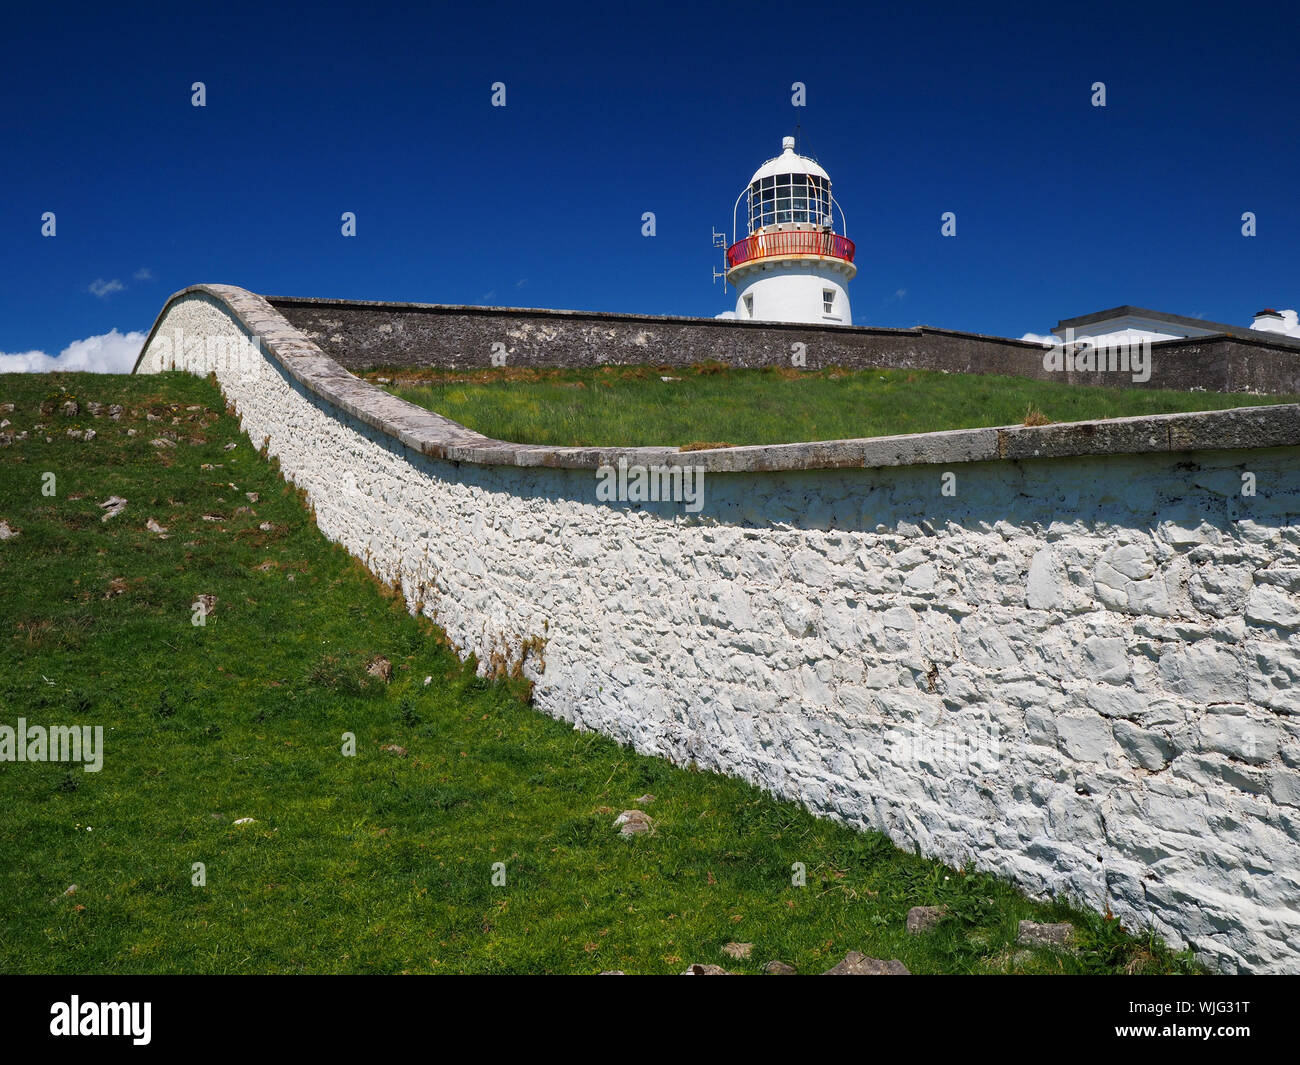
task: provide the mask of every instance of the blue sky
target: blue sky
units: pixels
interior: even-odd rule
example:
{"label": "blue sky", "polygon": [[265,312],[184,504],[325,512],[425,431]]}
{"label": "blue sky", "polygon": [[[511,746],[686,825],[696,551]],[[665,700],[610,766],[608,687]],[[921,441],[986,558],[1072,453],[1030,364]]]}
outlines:
{"label": "blue sky", "polygon": [[[887,7],[769,4],[680,9],[608,4],[598,12],[550,5],[336,5],[322,1],[308,17],[231,4],[200,11],[29,6],[9,15],[0,81],[0,352],[59,351],[81,338],[148,329],[169,294],[195,281],[230,282],[262,293],[714,316],[734,303],[712,279],[711,228],[731,230],[731,204],[753,170],[800,124],[803,143],[829,170],[857,247],[858,276],[850,288],[856,324],[935,326],[1014,336],[1123,302],[1248,326],[1254,310],[1300,305],[1299,17],[1294,8],[1035,6],[982,14],[967,4]],[[957,213],[957,238],[940,236],[942,212]],[[357,213],[357,237],[340,235],[342,212]],[[44,211],[57,213],[57,237],[40,236]],[[505,82],[507,107],[491,107],[491,83]],[[191,107],[192,82],[206,83],[207,107]],[[807,107],[791,106],[792,82],[807,84]],[[1107,107],[1090,106],[1093,82],[1106,83]],[[656,212],[657,236],[641,236],[642,212]],[[1242,212],[1256,213],[1258,236],[1242,237]]]}

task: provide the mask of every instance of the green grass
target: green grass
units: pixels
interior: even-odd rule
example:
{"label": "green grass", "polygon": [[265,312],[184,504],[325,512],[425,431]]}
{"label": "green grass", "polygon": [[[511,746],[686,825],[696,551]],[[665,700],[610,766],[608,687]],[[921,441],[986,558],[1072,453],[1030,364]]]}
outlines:
{"label": "green grass", "polygon": [[1031,409],[1059,422],[1299,402],[1300,397],[1163,391],[1134,388],[1094,388],[1005,376],[898,370],[734,370],[712,365],[688,368],[618,367],[578,370],[501,369],[467,372],[377,370],[363,376],[394,379],[390,391],[488,436],[514,442],[563,446],[642,446],[711,443],[750,445],[880,436],[1022,423]]}
{"label": "green grass", "polygon": [[[896,849],[882,835],[850,831],[734,780],[639,756],[598,735],[578,733],[530,708],[519,683],[483,680],[447,650],[439,634],[320,534],[298,494],[251,447],[210,382],[173,373],[156,377],[0,376],[0,402],[16,403],[9,429],[31,435],[0,450],[0,517],[20,535],[0,543],[0,723],[103,725],[106,750],[100,773],[49,763],[0,763],[0,971],[15,973],[240,972],[679,972],[693,961],[754,973],[774,958],[817,973],[853,950],[903,961],[915,972],[1194,972],[1195,965],[1146,936],[1128,937],[1113,920],[1056,903],[1035,903],[990,876],[953,870]],[[1083,949],[1076,955],[1014,947],[1018,918],[1073,920]],[[123,420],[40,413],[41,401],[60,392],[127,407]],[[654,793],[655,835],[621,839],[611,822],[643,792]],[[930,935],[907,936],[903,918],[911,905],[948,903],[954,915]],[[219,599],[205,626],[191,624],[194,598],[207,592]],[[391,684],[369,678],[363,668],[377,654],[393,661]],[[719,950],[731,939],[756,944],[751,961],[729,961]],[[114,493],[129,500],[125,511],[104,523],[98,504]],[[791,886],[793,862],[807,865],[807,887]],[[67,427],[95,428],[93,442],[68,439]],[[192,886],[192,863],[206,863],[207,886]],[[356,734],[356,757],[341,756],[344,732]],[[506,863],[507,885],[491,885],[494,862]],[[165,541],[144,528],[150,517],[170,530]],[[175,449],[150,444],[164,431],[179,438]],[[56,495],[41,494],[44,472],[56,474]]]}

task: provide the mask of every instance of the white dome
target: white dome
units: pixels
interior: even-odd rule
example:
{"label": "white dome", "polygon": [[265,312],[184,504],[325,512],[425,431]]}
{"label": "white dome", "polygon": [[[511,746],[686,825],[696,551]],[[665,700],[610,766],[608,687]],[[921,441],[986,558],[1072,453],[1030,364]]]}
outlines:
{"label": "white dome", "polygon": [[784,174],[810,174],[829,181],[829,174],[814,160],[794,153],[794,137],[784,137],[783,142],[783,150],[782,154],[767,161],[756,171],[751,179],[750,185],[764,178]]}

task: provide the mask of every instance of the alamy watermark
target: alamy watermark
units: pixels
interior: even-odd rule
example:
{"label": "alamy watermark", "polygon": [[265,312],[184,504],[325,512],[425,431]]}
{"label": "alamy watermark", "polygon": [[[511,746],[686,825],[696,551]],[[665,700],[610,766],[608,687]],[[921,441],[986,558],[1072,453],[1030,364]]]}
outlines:
{"label": "alamy watermark", "polygon": [[0,762],[83,762],[85,772],[98,772],[103,766],[103,726],[39,726],[28,726],[25,718],[20,717],[16,727],[0,723]]}
{"label": "alamy watermark", "polygon": [[1066,327],[1064,338],[1043,338],[1042,343],[1046,349],[1043,360],[1043,368],[1050,372],[1109,372],[1130,373],[1133,383],[1144,383],[1151,378],[1151,338],[1133,338],[1076,336],[1073,327]]}
{"label": "alamy watermark", "polygon": [[245,378],[255,378],[263,372],[266,356],[261,336],[200,334],[187,336],[182,328],[177,327],[170,334],[160,333],[153,337],[147,350],[160,370],[185,369],[188,361],[202,359],[202,369],[225,374],[233,373]]}
{"label": "alamy watermark", "polygon": [[596,499],[601,502],[669,502],[684,503],[686,511],[694,513],[702,510],[703,502],[705,470],[703,466],[683,465],[629,465],[626,458],[620,457],[616,466],[602,465],[596,469]]}
{"label": "alamy watermark", "polygon": [[148,1045],[151,1041],[151,1003],[81,1001],[78,995],[72,995],[69,1001],[57,1001],[50,1006],[51,1017],[49,1031],[52,1036],[94,1036],[131,1037],[133,1045]]}
{"label": "alamy watermark", "polygon": [[961,729],[940,728],[912,731],[902,728],[891,728],[883,735],[894,763],[910,766],[928,766],[940,773],[976,773],[988,770],[1003,760],[1004,746],[1001,730],[995,722],[973,723]]}

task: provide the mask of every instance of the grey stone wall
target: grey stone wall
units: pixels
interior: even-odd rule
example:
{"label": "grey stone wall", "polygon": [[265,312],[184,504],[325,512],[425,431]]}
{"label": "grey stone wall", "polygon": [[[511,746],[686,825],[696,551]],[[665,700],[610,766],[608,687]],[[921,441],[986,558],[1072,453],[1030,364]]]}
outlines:
{"label": "grey stone wall", "polygon": [[1131,375],[1101,372],[1054,372],[1043,369],[1043,347],[1017,340],[922,327],[911,329],[804,325],[560,311],[300,299],[271,297],[267,301],[329,356],[354,372],[384,367],[480,368],[490,366],[493,343],[504,344],[510,366],[551,367],[646,364],[679,367],[712,360],[743,368],[790,364],[793,343],[805,344],[808,368],[896,368],[968,373],[994,373],[1088,385],[1300,395],[1300,346],[1224,336],[1153,344],[1151,377],[1146,383],[1132,382]]}

